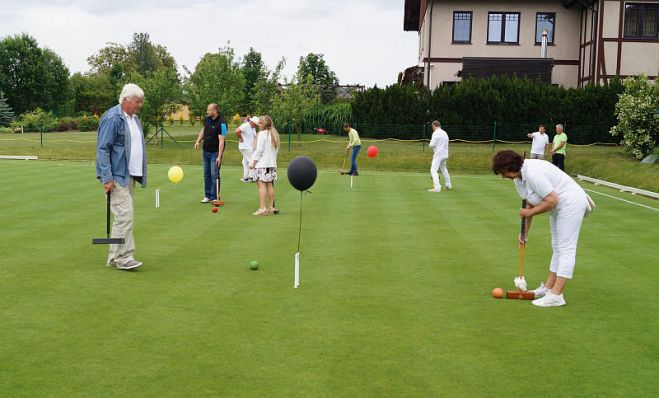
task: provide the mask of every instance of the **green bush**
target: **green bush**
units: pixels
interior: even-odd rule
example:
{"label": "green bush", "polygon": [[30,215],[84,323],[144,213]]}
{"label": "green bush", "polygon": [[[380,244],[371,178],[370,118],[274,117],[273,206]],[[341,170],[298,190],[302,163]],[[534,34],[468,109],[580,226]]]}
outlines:
{"label": "green bush", "polygon": [[638,159],[642,159],[654,151],[659,141],[659,85],[648,80],[646,76],[634,76],[624,80],[624,91],[615,107],[618,123],[610,131],[612,135],[624,137],[622,143],[626,151],[630,153]]}
{"label": "green bush", "polygon": [[94,131],[98,130],[99,122],[100,122],[98,117],[94,116],[82,116],[84,117],[79,117],[77,121],[78,127],[80,131]]}
{"label": "green bush", "polygon": [[0,134],[9,134],[13,133],[14,129],[10,127],[4,127],[0,126]]}
{"label": "green bush", "polygon": [[58,119],[58,122],[57,131],[66,131],[77,130],[78,126],[77,120],[76,118],[68,117],[62,117]]}
{"label": "green bush", "polygon": [[38,108],[33,111],[22,114],[19,119],[11,123],[11,127],[20,129],[23,125],[24,131],[28,132],[41,131],[45,132],[56,131],[58,124],[58,122],[52,112],[46,112],[39,108]]}
{"label": "green bush", "polygon": [[617,142],[617,139],[606,133],[615,123],[614,109],[618,95],[623,91],[620,80],[613,80],[607,85],[591,85],[578,89],[568,89],[524,78],[510,77],[494,77],[480,80],[466,79],[454,85],[442,85],[431,92],[424,87],[393,85],[383,89],[375,87],[356,94],[352,107],[352,120],[362,125],[375,126],[372,130],[382,132],[393,125],[399,125],[399,129],[413,129],[418,131],[420,126],[437,119],[441,121],[443,126],[450,126],[453,132],[466,132],[474,135],[460,137],[467,139],[490,139],[493,135],[493,125],[497,123],[496,138],[507,140],[518,140],[540,124],[546,124],[550,132],[557,123],[564,124],[571,143],[582,144],[596,142]]}
{"label": "green bush", "polygon": [[341,102],[327,105],[317,103],[304,113],[304,131],[309,132],[316,128],[323,128],[334,134],[341,134],[341,128],[343,123],[351,121],[352,108],[350,102]]}

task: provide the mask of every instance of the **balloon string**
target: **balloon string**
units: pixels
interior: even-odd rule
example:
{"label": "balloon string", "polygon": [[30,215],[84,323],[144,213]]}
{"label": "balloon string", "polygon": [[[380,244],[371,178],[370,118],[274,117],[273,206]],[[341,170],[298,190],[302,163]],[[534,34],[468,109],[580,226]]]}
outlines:
{"label": "balloon string", "polygon": [[298,241],[297,251],[299,254],[300,250],[301,233],[302,221],[302,205],[303,191],[300,191],[300,207],[299,222]]}

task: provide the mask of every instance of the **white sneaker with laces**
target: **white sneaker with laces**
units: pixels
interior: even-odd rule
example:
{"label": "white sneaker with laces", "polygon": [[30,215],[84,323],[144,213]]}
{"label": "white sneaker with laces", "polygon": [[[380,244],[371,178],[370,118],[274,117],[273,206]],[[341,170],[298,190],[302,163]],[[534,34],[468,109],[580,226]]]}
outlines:
{"label": "white sneaker with laces", "polygon": [[535,289],[533,290],[534,294],[534,297],[537,299],[542,297],[546,295],[546,294],[550,289],[547,288],[544,284],[544,282],[541,282],[539,286]]}
{"label": "white sneaker with laces", "polygon": [[436,188],[428,189],[428,192],[441,192],[441,187]]}
{"label": "white sneaker with laces", "polygon": [[199,202],[203,203],[207,203],[210,202],[210,199],[206,197],[205,197]]}
{"label": "white sneaker with laces", "polygon": [[566,304],[566,303],[562,294],[558,295],[553,294],[550,289],[544,296],[538,299],[532,301],[533,305],[541,307],[553,307],[562,306]]}

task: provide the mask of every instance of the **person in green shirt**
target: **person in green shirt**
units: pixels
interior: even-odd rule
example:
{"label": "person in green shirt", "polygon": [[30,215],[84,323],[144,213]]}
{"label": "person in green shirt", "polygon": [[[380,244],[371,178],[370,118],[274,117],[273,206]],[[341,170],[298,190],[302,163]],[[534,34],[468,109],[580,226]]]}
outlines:
{"label": "person in green shirt", "polygon": [[346,148],[346,154],[352,146],[351,168],[350,171],[345,174],[350,175],[358,176],[357,164],[356,159],[360,151],[361,147],[361,141],[357,131],[351,127],[349,123],[344,123],[343,128],[344,132],[348,134],[349,138],[349,142]]}
{"label": "person in green shirt", "polygon": [[552,158],[552,163],[564,172],[564,161],[566,152],[566,148],[568,139],[566,134],[563,131],[563,125],[559,123],[556,127],[556,134],[553,139]]}

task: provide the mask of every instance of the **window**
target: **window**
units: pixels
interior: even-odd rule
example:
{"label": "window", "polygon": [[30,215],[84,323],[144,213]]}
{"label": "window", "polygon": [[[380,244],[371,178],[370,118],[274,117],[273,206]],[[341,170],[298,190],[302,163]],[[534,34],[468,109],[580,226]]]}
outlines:
{"label": "window", "polygon": [[488,44],[507,43],[519,43],[519,25],[520,13],[506,12],[490,12],[488,16]]}
{"label": "window", "polygon": [[453,13],[453,43],[471,43],[471,32],[472,12],[457,11]]}
{"label": "window", "polygon": [[547,44],[554,44],[554,35],[555,17],[555,13],[536,13],[536,25],[535,44],[541,44],[542,40],[542,32],[546,29],[548,33],[547,38]]}
{"label": "window", "polygon": [[624,38],[655,39],[659,38],[659,4],[639,3],[628,3],[625,5],[624,26]]}

